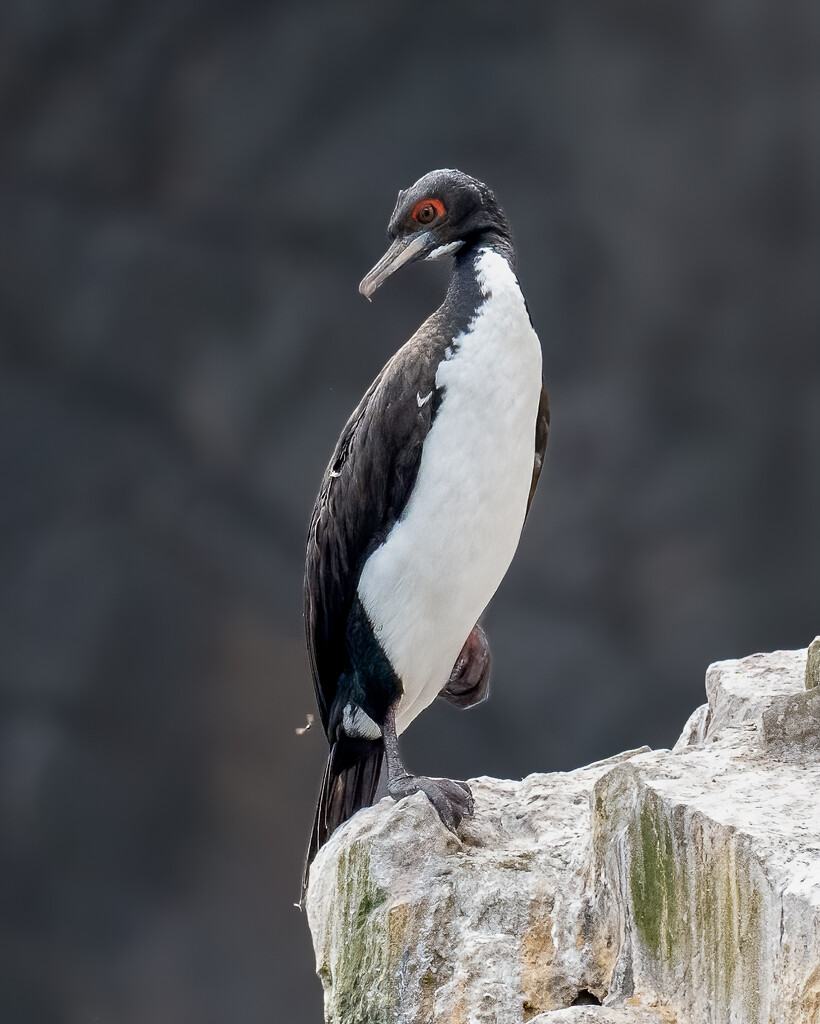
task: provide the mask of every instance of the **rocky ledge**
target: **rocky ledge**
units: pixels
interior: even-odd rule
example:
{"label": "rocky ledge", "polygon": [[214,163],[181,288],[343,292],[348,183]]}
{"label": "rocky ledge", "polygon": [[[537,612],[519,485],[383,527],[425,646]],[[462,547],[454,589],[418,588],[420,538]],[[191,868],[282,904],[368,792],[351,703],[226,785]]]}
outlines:
{"label": "rocky ledge", "polygon": [[421,793],[397,804],[388,799],[356,815],[319,854],[313,866],[307,906],[328,1023],[337,1024],[657,1024],[818,1024],[820,1020],[820,658],[820,641],[807,651],[775,652],[711,665],[706,680],[708,703],[695,711],[672,751],[643,748],[567,773],[531,776],[519,782],[481,778],[472,781],[476,810],[457,838],[446,831]]}

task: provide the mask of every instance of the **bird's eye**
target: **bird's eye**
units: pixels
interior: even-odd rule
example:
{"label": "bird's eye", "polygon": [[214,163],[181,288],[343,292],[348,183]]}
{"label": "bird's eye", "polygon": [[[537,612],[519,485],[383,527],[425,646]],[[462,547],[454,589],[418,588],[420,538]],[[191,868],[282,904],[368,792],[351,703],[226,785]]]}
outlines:
{"label": "bird's eye", "polygon": [[423,225],[427,225],[431,223],[436,219],[444,215],[445,211],[443,203],[439,200],[435,199],[425,199],[416,204],[411,215],[416,222]]}

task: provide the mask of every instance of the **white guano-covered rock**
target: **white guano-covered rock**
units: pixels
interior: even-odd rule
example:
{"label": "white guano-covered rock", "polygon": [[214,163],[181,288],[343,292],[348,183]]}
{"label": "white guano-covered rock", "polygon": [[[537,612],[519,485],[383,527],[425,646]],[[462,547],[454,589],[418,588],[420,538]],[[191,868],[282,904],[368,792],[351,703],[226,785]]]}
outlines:
{"label": "white guano-covered rock", "polygon": [[520,782],[473,779],[476,812],[455,837],[446,831],[422,793],[396,804],[388,799],[356,815],[321,851],[312,867],[307,906],[328,1022],[335,1024],[647,1024],[820,1024],[820,689],[806,690],[806,651],[754,656],[709,667],[706,704],[691,717],[674,751],[635,751],[568,773],[531,776]]}

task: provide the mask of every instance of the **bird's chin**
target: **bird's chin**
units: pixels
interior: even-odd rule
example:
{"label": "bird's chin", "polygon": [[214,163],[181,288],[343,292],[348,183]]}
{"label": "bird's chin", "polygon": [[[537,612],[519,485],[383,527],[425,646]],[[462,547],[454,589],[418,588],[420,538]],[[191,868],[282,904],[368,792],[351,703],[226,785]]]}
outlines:
{"label": "bird's chin", "polygon": [[430,232],[425,232],[408,238],[400,238],[395,240],[382,257],[363,279],[359,286],[359,292],[369,300],[378,287],[390,276],[403,266],[425,257],[430,251],[435,249],[435,244]]}

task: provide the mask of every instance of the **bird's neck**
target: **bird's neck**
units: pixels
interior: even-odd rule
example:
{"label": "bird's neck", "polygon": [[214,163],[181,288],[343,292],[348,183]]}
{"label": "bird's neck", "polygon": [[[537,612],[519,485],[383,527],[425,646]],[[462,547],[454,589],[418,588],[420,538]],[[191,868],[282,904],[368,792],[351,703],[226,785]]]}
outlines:
{"label": "bird's neck", "polygon": [[465,249],[474,253],[489,249],[499,254],[506,260],[510,267],[514,272],[516,261],[516,254],[511,235],[506,231],[499,228],[488,228],[479,234],[475,239],[471,239]]}
{"label": "bird's neck", "polygon": [[467,241],[454,257],[452,275],[445,300],[442,309],[458,320],[472,316],[477,308],[486,300],[485,282],[480,266],[481,257],[488,252],[494,252],[505,260],[514,275],[515,251],[510,237],[495,230],[487,230]]}

